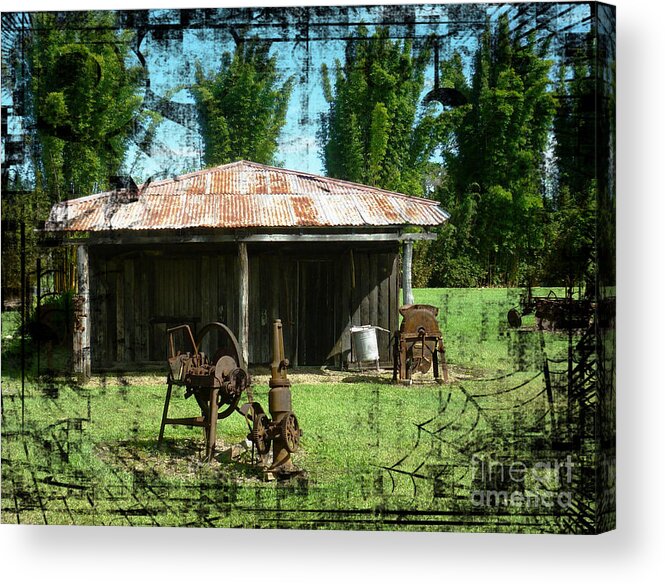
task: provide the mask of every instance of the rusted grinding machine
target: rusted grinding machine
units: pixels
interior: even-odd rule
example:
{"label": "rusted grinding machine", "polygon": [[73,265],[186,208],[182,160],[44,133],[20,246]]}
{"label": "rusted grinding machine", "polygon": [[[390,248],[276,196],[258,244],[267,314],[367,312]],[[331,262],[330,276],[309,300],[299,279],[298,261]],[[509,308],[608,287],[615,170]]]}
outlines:
{"label": "rusted grinding machine", "polygon": [[291,454],[297,450],[302,433],[297,418],[292,410],[291,383],[287,376],[288,361],[285,357],[284,351],[283,330],[281,320],[277,319],[273,324],[273,336],[272,340],[273,358],[271,365],[271,377],[269,381],[269,411],[271,419],[266,415],[258,401],[251,404],[252,413],[251,417],[253,422],[251,438],[259,454],[264,458],[268,454],[272,442],[273,454],[272,464],[266,471],[280,477],[288,476],[301,472],[296,470],[291,459]]}
{"label": "rusted grinding machine", "polygon": [[[205,437],[205,459],[210,462],[214,455],[217,421],[227,417],[236,411],[244,415],[251,431],[248,437],[252,442],[262,463],[266,464],[271,445],[273,449],[272,463],[266,472],[280,478],[301,474],[291,462],[291,454],[297,450],[302,432],[292,408],[290,384],[287,375],[288,360],[284,357],[284,346],[281,320],[276,320],[273,325],[273,352],[269,397],[269,417],[259,402],[253,402],[250,377],[236,338],[226,325],[216,322],[206,325],[195,339],[189,326],[184,324],[167,330],[169,343],[167,389],[158,442],[162,443],[165,425],[203,426]],[[173,386],[185,386],[185,398],[194,396],[201,410],[201,416],[181,418],[168,418],[168,412]],[[201,349],[207,335],[216,334],[216,340],[208,338],[208,345],[217,347],[211,360]],[[239,408],[238,403],[246,390],[249,402]],[[181,342],[176,343],[177,336]]]}
{"label": "rusted grinding machine", "polygon": [[[168,357],[169,372],[167,379],[167,390],[159,436],[158,445],[162,442],[165,424],[204,427],[205,441],[205,458],[208,462],[213,458],[216,439],[217,420],[228,417],[237,409],[237,405],[244,391],[249,389],[251,381],[246,366],[242,361],[241,352],[237,341],[231,330],[225,324],[214,322],[204,326],[195,339],[189,326],[183,325],[168,329],[169,352]],[[201,416],[182,418],[168,418],[168,410],[173,386],[185,386],[185,398],[194,396],[201,410]],[[217,334],[216,352],[212,359],[200,350],[206,335]],[[181,336],[181,342],[176,344],[176,336]]]}
{"label": "rusted grinding machine", "polygon": [[440,383],[439,362],[443,370],[443,381],[448,382],[448,374],[442,335],[437,322],[438,308],[430,305],[419,304],[403,305],[399,310],[403,318],[399,331],[395,333],[393,349],[393,381],[397,381],[398,373],[400,381],[412,382],[412,376],[413,372],[427,373],[433,365],[433,373],[436,381]]}

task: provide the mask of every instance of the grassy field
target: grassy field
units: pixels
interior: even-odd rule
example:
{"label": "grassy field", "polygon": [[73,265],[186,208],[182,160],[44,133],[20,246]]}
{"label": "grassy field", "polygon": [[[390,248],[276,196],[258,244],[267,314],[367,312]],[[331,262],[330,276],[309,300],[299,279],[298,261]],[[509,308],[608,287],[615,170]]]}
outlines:
{"label": "grassy field", "polygon": [[[566,357],[568,336],[539,332],[527,321],[520,331],[506,328],[506,310],[518,304],[519,291],[500,289],[416,289],[416,302],[438,305],[452,382],[441,386],[426,377],[409,386],[391,384],[389,371],[380,374],[310,370],[293,371],[293,406],[304,432],[300,450],[293,459],[306,476],[287,482],[267,482],[246,451],[229,461],[224,450],[243,444],[249,429],[239,414],[219,423],[216,461],[210,464],[201,463],[203,440],[199,429],[168,426],[165,446],[156,447],[165,389],[163,377],[152,375],[97,376],[84,387],[67,378],[27,380],[24,387],[9,366],[2,369],[2,521],[8,523],[369,529],[543,531],[559,531],[567,527],[570,513],[557,508],[544,514],[542,505],[477,505],[473,497],[484,478],[477,463],[497,456],[531,465],[536,461],[561,458],[551,447],[566,402],[556,387],[549,401],[542,373],[543,355],[555,360]],[[542,498],[555,496],[563,487],[561,470],[550,466],[537,475],[527,472],[519,487]],[[3,353],[16,352],[12,316],[3,314]],[[265,370],[255,370],[254,398],[267,406],[268,380]],[[196,403],[174,395],[171,414],[195,415]]]}

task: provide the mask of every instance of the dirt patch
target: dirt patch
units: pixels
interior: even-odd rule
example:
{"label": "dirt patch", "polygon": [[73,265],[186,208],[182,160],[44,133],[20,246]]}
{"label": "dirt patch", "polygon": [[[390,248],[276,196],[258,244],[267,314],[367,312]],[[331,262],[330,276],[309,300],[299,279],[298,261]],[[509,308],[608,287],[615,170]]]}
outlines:
{"label": "dirt patch", "polygon": [[204,462],[204,443],[202,439],[181,438],[176,441],[166,440],[158,447],[155,440],[141,441],[122,441],[97,444],[96,451],[98,457],[116,470],[131,474],[136,480],[150,482],[173,478],[181,480],[200,479],[205,477],[226,478],[242,482],[252,482],[261,480],[262,468],[252,463],[251,449],[246,443],[236,444],[229,444],[221,439],[217,440],[215,458],[210,462]]}
{"label": "dirt patch", "polygon": [[[349,370],[329,369],[325,367],[300,367],[287,372],[292,385],[311,385],[335,383],[374,383],[385,384],[392,383],[392,369],[382,368],[378,371],[372,368],[366,368],[361,371],[355,367]],[[132,386],[165,386],[167,377],[163,374],[149,373],[125,373],[102,374],[96,375],[85,385],[89,388],[126,388]],[[266,366],[251,366],[250,371],[253,386],[267,386],[270,379],[270,369]],[[448,365],[448,374],[450,383],[459,380],[472,379],[483,376],[469,369]],[[414,373],[413,381],[418,384],[434,382],[432,371],[425,374]]]}

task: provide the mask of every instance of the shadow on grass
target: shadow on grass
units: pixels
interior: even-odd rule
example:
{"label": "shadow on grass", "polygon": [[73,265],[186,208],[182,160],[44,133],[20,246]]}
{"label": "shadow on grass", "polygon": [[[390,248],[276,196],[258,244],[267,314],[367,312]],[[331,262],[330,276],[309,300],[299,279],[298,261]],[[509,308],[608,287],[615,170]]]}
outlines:
{"label": "shadow on grass", "polygon": [[106,443],[98,446],[101,457],[113,465],[142,478],[149,478],[156,480],[189,476],[223,478],[244,480],[261,479],[263,475],[262,467],[251,462],[251,450],[241,451],[232,457],[227,453],[234,445],[218,445],[212,461],[207,463],[204,459],[204,439],[181,438],[163,440],[161,445],[157,444],[157,439],[127,440]]}
{"label": "shadow on grass", "polygon": [[393,383],[392,378],[382,377],[375,375],[357,373],[343,378],[342,377],[341,382],[346,383],[366,383],[388,385],[392,385]]}
{"label": "shadow on grass", "polygon": [[2,376],[11,379],[20,379],[24,371],[26,379],[34,380],[42,376],[58,377],[62,376],[66,377],[71,374],[71,355],[69,350],[62,346],[56,346],[49,350],[44,346],[39,347],[39,359],[37,353],[38,345],[27,337],[25,347],[24,364],[21,359],[20,340],[15,340],[10,343],[2,342]]}

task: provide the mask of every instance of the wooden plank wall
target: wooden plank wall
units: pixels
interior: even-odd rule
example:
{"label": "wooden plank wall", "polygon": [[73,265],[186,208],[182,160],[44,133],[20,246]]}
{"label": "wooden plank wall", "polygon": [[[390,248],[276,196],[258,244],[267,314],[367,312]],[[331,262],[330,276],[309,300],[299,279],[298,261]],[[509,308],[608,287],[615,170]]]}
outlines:
{"label": "wooden plank wall", "polygon": [[[374,253],[358,251],[340,258],[336,278],[341,284],[336,294],[341,296],[342,311],[337,320],[340,335],[335,346],[335,358],[337,363],[348,361],[351,347],[350,327],[370,324],[393,332],[397,329],[399,320],[398,305],[398,288],[397,257],[396,253]],[[377,338],[381,362],[387,363],[392,361],[392,353],[389,347],[390,334],[377,331]]]}
{"label": "wooden plank wall", "polygon": [[[122,363],[163,362],[166,354],[166,329],[184,321],[191,322],[199,328],[212,321],[224,322],[237,336],[238,319],[237,258],[234,254],[208,252],[186,256],[159,255],[149,251],[106,258],[95,254],[93,247],[91,253],[92,359],[94,368],[101,369]],[[280,318],[283,323],[286,356],[296,365],[298,354],[298,330],[302,327],[317,327],[317,322],[301,322],[302,318],[315,319],[311,310],[303,317],[300,310],[300,266],[303,261],[312,262],[319,258],[323,263],[311,273],[321,275],[331,296],[322,303],[331,310],[335,341],[328,355],[328,363],[338,366],[348,360],[351,346],[349,328],[354,325],[371,324],[394,332],[398,326],[398,268],[396,252],[342,248],[339,252],[319,255],[273,251],[257,251],[249,248],[250,287],[249,308],[250,336],[249,357],[252,364],[268,364],[271,359],[271,335],[273,319]],[[387,364],[391,359],[387,334],[378,332],[381,361]],[[209,355],[214,351],[215,337],[202,347]]]}
{"label": "wooden plank wall", "polygon": [[267,252],[252,254],[250,249],[249,268],[250,277],[249,294],[249,317],[250,339],[249,355],[250,363],[267,364],[272,360],[272,324],[275,318],[282,319],[286,356],[291,362],[295,361],[298,315],[296,290],[297,274],[297,261],[292,257]]}

